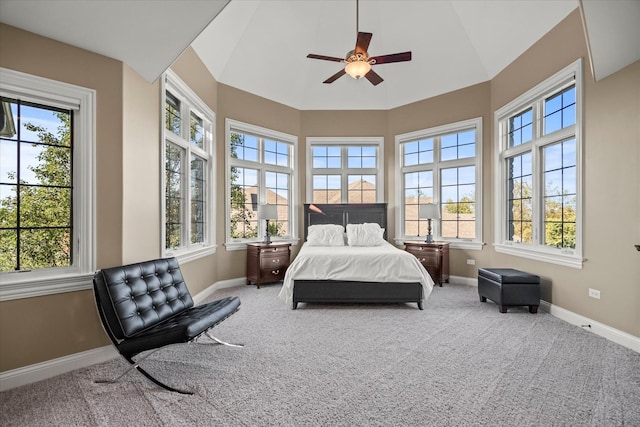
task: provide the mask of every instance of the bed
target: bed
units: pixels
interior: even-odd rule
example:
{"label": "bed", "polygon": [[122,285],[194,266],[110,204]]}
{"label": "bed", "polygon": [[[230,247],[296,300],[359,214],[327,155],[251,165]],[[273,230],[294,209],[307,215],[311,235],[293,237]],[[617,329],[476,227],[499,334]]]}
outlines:
{"label": "bed", "polygon": [[[304,204],[304,233],[305,241],[296,257],[287,270],[279,297],[296,309],[299,303],[416,303],[419,309],[423,310],[423,302],[429,296],[434,282],[416,257],[387,243],[386,222],[387,205],[383,203],[375,204]],[[353,246],[348,244],[345,231],[352,232],[363,227],[377,227],[380,234],[380,241],[374,246]],[[332,246],[315,245],[309,233],[320,228],[332,227],[341,226],[343,243]]]}

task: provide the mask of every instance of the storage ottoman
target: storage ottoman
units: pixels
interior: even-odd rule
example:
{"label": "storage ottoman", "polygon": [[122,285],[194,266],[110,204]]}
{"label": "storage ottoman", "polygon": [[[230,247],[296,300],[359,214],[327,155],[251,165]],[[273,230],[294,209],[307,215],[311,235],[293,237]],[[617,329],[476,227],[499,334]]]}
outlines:
{"label": "storage ottoman", "polygon": [[510,268],[479,268],[478,273],[478,291],[481,302],[486,302],[487,297],[499,306],[500,313],[506,313],[509,306],[521,306],[528,305],[530,313],[537,313],[540,302],[540,279],[538,276]]}

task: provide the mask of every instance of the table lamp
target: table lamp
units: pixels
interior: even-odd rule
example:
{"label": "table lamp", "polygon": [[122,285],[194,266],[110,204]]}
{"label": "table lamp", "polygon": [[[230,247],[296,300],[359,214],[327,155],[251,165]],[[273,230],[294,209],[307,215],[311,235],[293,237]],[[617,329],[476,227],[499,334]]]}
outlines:
{"label": "table lamp", "polygon": [[423,219],[427,219],[428,223],[427,235],[425,242],[428,243],[433,243],[433,238],[431,233],[432,229],[431,224],[432,219],[440,219],[440,210],[437,204],[431,203],[426,203],[428,204],[419,205],[419,218]]}
{"label": "table lamp", "polygon": [[269,232],[269,219],[277,219],[277,206],[268,204],[258,205],[258,220],[266,220],[266,226],[264,244],[270,244],[271,242]]}

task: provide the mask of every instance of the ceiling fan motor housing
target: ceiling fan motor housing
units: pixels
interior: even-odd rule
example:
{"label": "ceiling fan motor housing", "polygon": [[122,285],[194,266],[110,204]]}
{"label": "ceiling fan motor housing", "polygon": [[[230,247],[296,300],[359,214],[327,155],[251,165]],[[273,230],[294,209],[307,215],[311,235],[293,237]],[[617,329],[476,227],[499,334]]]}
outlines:
{"label": "ceiling fan motor housing", "polygon": [[368,52],[355,52],[355,50],[350,50],[347,54],[345,58],[345,63],[347,64],[345,68],[346,73],[356,79],[359,79],[365,76],[371,69],[371,65],[368,60]]}

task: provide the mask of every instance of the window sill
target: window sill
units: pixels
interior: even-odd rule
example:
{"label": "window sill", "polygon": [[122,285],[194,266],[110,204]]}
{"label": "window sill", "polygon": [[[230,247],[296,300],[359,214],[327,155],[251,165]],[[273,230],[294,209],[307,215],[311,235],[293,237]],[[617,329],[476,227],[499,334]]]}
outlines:
{"label": "window sill", "polygon": [[210,246],[202,247],[195,249],[180,251],[166,251],[164,255],[166,257],[176,257],[179,263],[185,263],[207,256],[211,255],[216,253],[217,247],[215,244]]}
{"label": "window sill", "polygon": [[11,283],[3,283],[0,287],[0,301],[5,301],[63,293],[83,290],[92,289],[92,285],[93,273],[85,274],[61,275],[61,276],[31,280],[15,281]]}
{"label": "window sill", "polygon": [[[252,241],[232,242],[227,242],[225,245],[227,251],[246,250],[248,243],[260,243],[264,240],[250,240]],[[289,239],[284,239],[272,240],[272,243],[289,243],[295,246],[299,244],[300,239],[296,238],[291,238]]]}
{"label": "window sill", "polygon": [[560,250],[555,250],[544,248],[537,248],[520,244],[506,244],[493,244],[496,252],[555,264],[578,269],[582,269],[584,261],[583,258],[572,253],[561,253]]}
{"label": "window sill", "polygon": [[[434,241],[440,242],[444,242],[449,243],[449,249],[475,250],[482,250],[485,245],[485,242],[463,241],[452,241],[441,239],[434,239]],[[424,242],[424,238],[417,239],[413,238],[397,238],[393,240],[395,241],[396,245],[400,246],[404,244],[404,242]]]}

